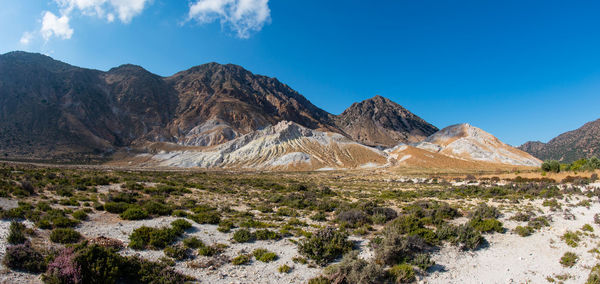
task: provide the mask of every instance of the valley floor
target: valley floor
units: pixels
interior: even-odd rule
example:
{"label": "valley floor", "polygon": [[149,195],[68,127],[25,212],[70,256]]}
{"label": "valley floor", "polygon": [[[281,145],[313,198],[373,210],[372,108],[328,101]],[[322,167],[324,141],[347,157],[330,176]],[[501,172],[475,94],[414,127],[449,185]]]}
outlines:
{"label": "valley floor", "polygon": [[[398,219],[382,220],[371,212],[386,208],[395,211],[402,218],[415,216],[420,235],[424,230],[434,235],[422,234],[429,248],[419,252],[428,254],[433,264],[424,270],[413,259],[405,262],[414,266],[414,278],[405,280],[423,283],[584,283],[599,262],[600,233],[600,185],[585,177],[573,182],[532,179],[518,182],[505,176],[501,179],[486,177],[475,180],[453,179],[430,175],[419,178],[407,178],[390,173],[374,176],[367,172],[295,173],[210,173],[152,172],[55,169],[40,167],[4,167],[3,181],[12,186],[27,179],[35,188],[31,194],[19,193],[18,189],[5,190],[0,199],[4,219],[0,223],[0,259],[6,258],[11,220],[6,212],[18,211],[26,202],[40,209],[46,203],[69,218],[79,209],[88,213],[72,227],[83,239],[92,240],[103,237],[122,242],[125,247],[118,252],[124,256],[135,256],[155,262],[170,262],[173,270],[192,277],[199,283],[305,283],[322,275],[321,280],[334,282],[346,276],[334,271],[340,267],[340,257],[327,263],[328,269],[316,263],[317,259],[301,250],[299,245],[326,227],[334,227],[341,232],[347,232],[359,257],[388,271],[380,281],[388,281],[394,264],[382,262],[382,252],[377,246],[390,236],[386,233]],[[174,243],[181,245],[183,240],[195,237],[208,247],[221,244],[222,251],[205,257],[191,248],[188,260],[175,261],[166,256],[162,249],[133,249],[130,245],[133,233],[140,227],[167,228],[173,221],[184,218],[192,224]],[[461,248],[460,241],[446,238],[440,234],[441,228],[473,223],[481,204],[487,204],[482,209],[497,212],[496,217],[486,216],[485,220],[499,220],[502,230],[482,230],[481,235],[485,240],[472,249]],[[43,250],[58,251],[65,247],[48,239],[52,230],[39,228],[45,213],[32,208],[20,221],[34,232],[27,235],[33,246]],[[169,214],[151,213],[140,220],[127,220],[123,214],[108,212],[110,203],[124,202],[129,206],[152,212],[148,204],[157,201],[170,207]],[[42,274],[29,273],[10,268],[3,262],[0,266],[0,283],[43,283]],[[235,241],[235,233],[246,229],[254,233],[264,229],[277,233],[278,237],[268,240]],[[236,265],[234,259],[241,255],[250,255],[257,249],[264,249],[277,255],[274,260],[265,262],[252,258],[247,263]],[[100,176],[109,181],[77,187],[81,181]],[[571,264],[561,264],[561,258],[568,252],[574,253],[577,259]],[[457,212],[438,219],[435,210],[442,204],[447,212]],[[216,222],[200,221],[205,212],[220,216]],[[528,237],[519,235],[517,227],[531,227]],[[547,219],[547,224],[537,227],[531,222],[537,218]],[[71,190],[68,194],[57,190],[59,183]],[[287,272],[279,271],[284,264],[291,269]]]}

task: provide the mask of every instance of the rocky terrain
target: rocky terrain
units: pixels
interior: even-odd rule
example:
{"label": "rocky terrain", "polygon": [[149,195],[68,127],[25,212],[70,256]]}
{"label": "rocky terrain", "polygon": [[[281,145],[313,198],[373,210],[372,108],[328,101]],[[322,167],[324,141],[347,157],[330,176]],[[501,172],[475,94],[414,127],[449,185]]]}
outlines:
{"label": "rocky terrain", "polygon": [[[146,151],[146,143],[167,142],[185,146],[213,146],[227,142],[246,134],[285,121],[291,121],[310,129],[341,134],[366,145],[394,146],[398,143],[419,141],[437,129],[398,105],[386,99],[379,97],[354,105],[340,116],[333,115],[315,106],[299,93],[274,78],[254,74],[236,65],[211,63],[200,65],[165,78],[151,73],[139,66],[123,65],[105,72],[76,67],[42,55],[23,52],[12,52],[0,56],[0,129],[4,135],[0,139],[0,150],[7,159],[19,159],[65,161],[88,161],[92,158],[108,157],[119,150],[132,148]],[[374,133],[364,134],[358,129],[372,129]]]}
{"label": "rocky terrain", "polygon": [[600,119],[588,123],[575,130],[564,133],[551,140],[547,143],[543,143],[538,141],[529,141],[518,148],[529,153],[538,158],[544,160],[557,160],[564,163],[569,163],[582,158],[590,158],[595,156],[599,156],[600,152]]}
{"label": "rocky terrain", "polygon": [[337,117],[337,125],[354,140],[363,144],[373,146],[393,147],[401,143],[409,143],[418,142],[435,133],[438,129],[424,120],[407,110],[400,105],[380,96],[376,96],[358,103],[355,103]]}
{"label": "rocky terrain", "polygon": [[491,162],[516,165],[539,166],[541,161],[522,151],[514,148],[502,142],[492,135],[476,127],[466,124],[457,124],[445,128],[432,135],[423,141],[414,145],[419,148],[447,155],[453,157],[471,160]]}

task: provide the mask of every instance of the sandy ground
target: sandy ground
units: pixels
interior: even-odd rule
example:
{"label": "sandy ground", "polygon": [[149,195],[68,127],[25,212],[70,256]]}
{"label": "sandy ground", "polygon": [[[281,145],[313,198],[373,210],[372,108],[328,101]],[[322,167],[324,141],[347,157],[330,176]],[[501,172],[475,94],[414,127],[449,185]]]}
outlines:
{"label": "sandy ground", "polygon": [[[564,220],[562,211],[556,212],[551,212],[545,207],[539,206],[542,202],[538,200],[533,203],[544,209],[546,214],[551,214],[553,221],[550,226],[527,237],[522,237],[509,231],[523,223],[506,220],[509,214],[503,218],[504,226],[510,230],[503,234],[497,234],[485,235],[490,246],[474,252],[463,252],[454,247],[445,246],[431,258],[438,264],[437,271],[432,273],[422,282],[427,283],[548,283],[545,277],[567,274],[571,276],[564,283],[584,283],[588,276],[591,267],[598,263],[595,255],[588,251],[599,246],[599,239],[595,237],[583,237],[578,247],[572,248],[559,238],[568,230],[575,231],[579,229],[585,224],[591,224],[594,228],[594,234],[599,234],[600,226],[594,225],[593,218],[594,214],[600,212],[600,203],[596,200],[589,209],[582,207],[576,207],[570,208],[576,219],[572,220]],[[559,262],[563,254],[568,251],[577,253],[579,260],[572,268],[565,268]]]}
{"label": "sandy ground", "polygon": [[[274,262],[266,263],[254,260],[249,265],[235,266],[228,263],[215,270],[192,268],[188,267],[189,262],[208,260],[208,257],[198,256],[195,260],[184,262],[177,262],[175,269],[196,278],[201,283],[304,283],[321,273],[319,268],[310,268],[306,265],[293,263],[292,258],[299,255],[297,251],[297,246],[287,239],[276,241],[256,241],[252,243],[237,244],[231,241],[233,231],[229,233],[222,233],[217,230],[217,225],[200,225],[192,222],[194,227],[186,231],[186,236],[196,236],[208,246],[218,242],[229,246],[223,254],[231,258],[235,257],[242,251],[250,253],[257,248],[264,248],[277,254],[279,258]],[[91,238],[101,236],[119,239],[125,243],[129,243],[128,237],[133,230],[142,226],[159,227],[168,226],[176,217],[161,217],[150,220],[130,221],[120,220],[117,215],[104,212],[98,214],[90,215],[91,222],[84,222],[77,230],[87,237]],[[155,261],[164,256],[163,251],[137,251],[126,249],[121,252],[125,255],[137,255]],[[289,274],[279,273],[277,269],[284,264],[294,268]]]}

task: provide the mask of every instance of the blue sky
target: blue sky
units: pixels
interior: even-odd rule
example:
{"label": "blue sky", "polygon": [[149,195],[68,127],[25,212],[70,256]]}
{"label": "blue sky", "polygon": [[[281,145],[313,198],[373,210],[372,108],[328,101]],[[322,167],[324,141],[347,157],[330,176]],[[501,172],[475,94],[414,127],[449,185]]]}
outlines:
{"label": "blue sky", "polygon": [[156,0],[0,0],[0,53],[18,50],[40,52],[77,66],[106,70],[124,63],[138,64],[155,73],[166,76],[193,66],[212,61],[238,64],[255,73],[276,77],[301,93],[318,106],[337,115],[354,102],[378,95],[388,97],[440,128],[456,123],[468,122],[493,134],[509,144],[518,145],[528,140],[546,141],[563,132],[577,128],[586,122],[600,118],[600,1],[509,0],[503,1],[472,0],[420,1],[392,0],[388,1],[258,0],[198,0],[178,1]]}

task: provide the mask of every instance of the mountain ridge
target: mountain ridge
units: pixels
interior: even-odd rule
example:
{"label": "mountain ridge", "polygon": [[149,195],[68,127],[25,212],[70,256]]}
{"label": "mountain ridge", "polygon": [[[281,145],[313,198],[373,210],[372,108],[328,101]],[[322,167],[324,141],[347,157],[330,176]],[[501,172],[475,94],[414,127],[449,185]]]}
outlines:
{"label": "mountain ridge", "polygon": [[594,156],[600,156],[600,118],[586,123],[582,126],[574,130],[568,131],[557,136],[546,143],[538,141],[529,141],[518,147],[520,149],[542,160],[557,160],[562,162],[569,163],[582,158],[590,158]]}

